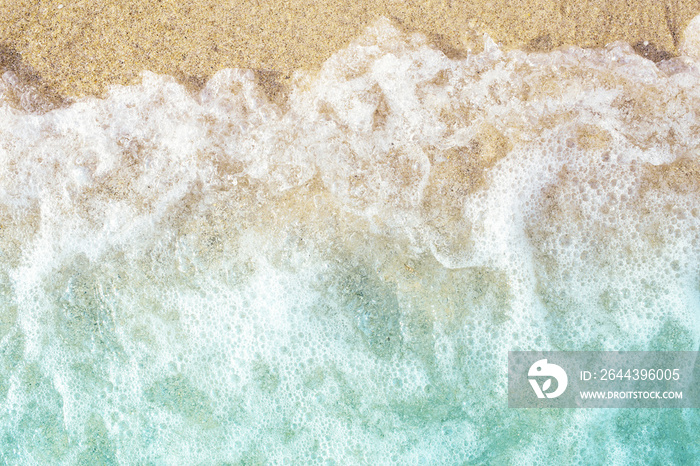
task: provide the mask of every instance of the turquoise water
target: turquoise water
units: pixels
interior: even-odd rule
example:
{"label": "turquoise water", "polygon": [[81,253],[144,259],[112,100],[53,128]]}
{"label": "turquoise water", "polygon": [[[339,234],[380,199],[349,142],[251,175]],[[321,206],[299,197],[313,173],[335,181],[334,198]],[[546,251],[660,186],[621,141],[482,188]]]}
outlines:
{"label": "turquoise water", "polygon": [[[690,55],[655,64],[636,55],[627,44],[613,44],[602,50],[563,49],[546,54],[502,51],[486,36],[484,52],[450,61],[419,36],[406,36],[382,21],[313,74],[295,74],[286,101],[271,104],[249,70],[222,70],[195,96],[170,78],[145,72],[140,86],[113,88],[106,99],[86,99],[41,115],[2,103],[0,115],[0,463],[13,464],[697,464],[700,457],[700,416],[696,410],[519,410],[507,408],[507,351],[512,350],[698,350],[700,339],[700,181],[699,148],[700,68]],[[12,76],[5,74],[3,92],[12,91]]]}

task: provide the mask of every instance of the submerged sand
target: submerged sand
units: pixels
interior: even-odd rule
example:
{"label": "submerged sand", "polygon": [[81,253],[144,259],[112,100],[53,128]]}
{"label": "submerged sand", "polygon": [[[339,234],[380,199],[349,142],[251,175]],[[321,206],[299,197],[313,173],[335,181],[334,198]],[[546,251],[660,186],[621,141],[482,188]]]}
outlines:
{"label": "submerged sand", "polygon": [[230,67],[264,70],[263,79],[283,80],[296,69],[316,67],[380,17],[385,16],[406,29],[424,33],[449,56],[459,56],[479,44],[477,39],[484,31],[506,48],[519,47],[545,51],[568,43],[591,48],[619,40],[638,45],[639,52],[657,60],[676,53],[681,33],[691,18],[700,11],[700,2],[675,0],[480,0],[476,1],[432,0],[410,3],[396,1],[318,0],[254,1],[208,0],[186,1],[160,0],[122,0],[97,3],[91,0],[54,0],[42,1],[18,0],[0,5],[0,67],[18,69],[21,56],[21,76],[42,84],[45,91],[60,96],[101,95],[108,85],[134,83],[143,69],[172,75],[194,87],[200,86],[219,69]]}

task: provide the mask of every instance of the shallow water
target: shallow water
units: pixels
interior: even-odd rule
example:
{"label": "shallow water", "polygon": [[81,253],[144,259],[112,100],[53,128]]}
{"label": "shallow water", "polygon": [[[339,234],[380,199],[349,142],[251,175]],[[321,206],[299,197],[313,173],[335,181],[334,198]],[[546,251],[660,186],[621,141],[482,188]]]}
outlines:
{"label": "shallow water", "polygon": [[418,36],[404,35],[383,20],[312,74],[296,73],[287,89],[270,99],[252,71],[223,69],[195,96],[170,77],[144,73],[142,85],[113,88],[106,99],[85,99],[43,114],[24,111],[11,73],[3,75],[3,93],[14,96],[0,105],[0,459],[7,464],[599,464],[691,464],[699,458],[700,415],[694,410],[517,410],[506,407],[507,351],[512,350],[697,350],[700,340],[699,237],[700,217],[700,66],[688,55],[654,64],[621,43],[598,50],[570,48],[547,53],[503,52],[486,36],[483,52],[453,61]]}

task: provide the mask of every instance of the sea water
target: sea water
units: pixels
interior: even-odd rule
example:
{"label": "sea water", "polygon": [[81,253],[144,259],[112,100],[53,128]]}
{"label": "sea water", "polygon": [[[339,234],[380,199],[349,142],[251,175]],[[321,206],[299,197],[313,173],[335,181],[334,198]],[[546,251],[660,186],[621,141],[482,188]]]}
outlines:
{"label": "sea water", "polygon": [[697,350],[700,342],[700,96],[699,27],[687,30],[683,55],[655,64],[618,42],[601,49],[562,48],[546,54],[503,50],[485,35],[482,51],[451,60],[419,35],[402,34],[384,19],[314,72],[298,72],[271,94],[250,70],[221,70],[198,92],[190,92],[172,78],[145,72],[139,85],[113,88],[104,99],[86,98],[47,112],[28,111],[31,96],[9,71],[3,75],[0,130],[0,464],[692,464],[700,460],[700,417],[696,410],[520,410],[507,408],[507,351],[512,350]]}

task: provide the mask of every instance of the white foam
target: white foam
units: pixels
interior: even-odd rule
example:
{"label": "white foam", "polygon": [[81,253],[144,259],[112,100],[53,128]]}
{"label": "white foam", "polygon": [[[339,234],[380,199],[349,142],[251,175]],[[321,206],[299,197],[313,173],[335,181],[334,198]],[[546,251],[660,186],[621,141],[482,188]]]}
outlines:
{"label": "white foam", "polygon": [[[696,109],[700,103],[699,71],[694,64],[694,21],[686,32],[683,56],[655,66],[623,43],[592,51],[571,47],[545,54],[503,50],[486,36],[484,52],[452,61],[418,35],[404,35],[384,20],[326,62],[319,72],[294,75],[284,106],[269,102],[251,71],[220,70],[196,96],[170,78],[145,72],[140,86],[113,88],[104,100],[90,98],[40,115],[0,105],[0,235],[3,278],[11,304],[1,315],[9,324],[0,339],[5,354],[15,347],[18,361],[0,366],[8,387],[0,418],[24,456],[6,461],[31,462],[55,453],[58,462],[75,463],[94,444],[123,463],[317,462],[393,464],[483,462],[534,457],[546,446],[583,455],[586,436],[599,423],[615,423],[614,416],[574,414],[563,420],[544,419],[547,433],[569,421],[568,435],[560,440],[541,432],[527,437],[528,448],[507,436],[525,422],[505,409],[505,362],[508,349],[696,349],[700,341],[698,203]],[[46,444],[34,444],[21,432],[56,422]],[[635,447],[613,442],[602,447],[621,462],[633,457]],[[48,413],[39,423],[32,417],[37,410]]]}

